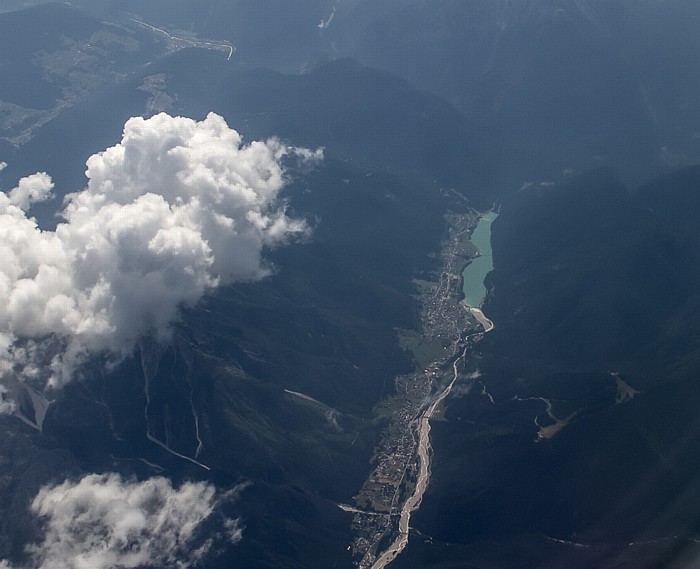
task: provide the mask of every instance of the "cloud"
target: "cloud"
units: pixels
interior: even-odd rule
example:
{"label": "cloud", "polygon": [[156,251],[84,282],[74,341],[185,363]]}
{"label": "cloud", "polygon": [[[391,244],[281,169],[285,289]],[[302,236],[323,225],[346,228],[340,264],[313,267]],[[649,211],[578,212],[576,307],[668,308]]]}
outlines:
{"label": "cloud", "polygon": [[[4,386],[0,385],[0,414],[12,414],[15,410],[15,404],[13,401],[6,398],[8,391]],[[0,569],[3,567],[0,564]]]}
{"label": "cloud", "polygon": [[306,231],[305,222],[288,217],[277,197],[285,182],[282,162],[285,155],[295,155],[300,162],[319,161],[323,152],[287,147],[274,139],[243,144],[241,136],[213,112],[202,121],[160,114],[149,119],[132,118],[125,124],[122,142],[87,159],[87,187],[66,197],[61,221],[54,231],[43,231],[27,213],[32,204],[49,197],[53,185],[48,174],[38,173],[21,180],[15,189],[0,195],[0,370],[35,376],[48,368],[44,380],[59,387],[90,354],[107,353],[117,360],[130,353],[139,338],[150,333],[160,340],[167,340],[180,306],[195,304],[207,291],[225,282],[257,280],[271,273],[262,256],[264,248],[285,243],[290,236]]}
{"label": "cloud", "polygon": [[23,210],[25,210],[35,203],[43,201],[48,198],[53,188],[53,184],[49,175],[42,172],[21,179],[17,187],[12,190],[9,195],[9,200],[11,204],[16,206]]}
{"label": "cloud", "polygon": [[[185,483],[175,489],[166,478],[158,477],[141,482],[124,480],[117,474],[87,475],[77,482],[67,481],[59,485],[43,487],[32,502],[30,510],[44,522],[44,541],[26,548],[34,569],[121,569],[156,566],[183,569],[197,566],[224,543],[235,543],[241,539],[242,529],[238,520],[221,519],[220,505],[235,498],[238,491],[218,495],[212,485],[204,483]],[[216,517],[216,531],[205,530],[204,524]],[[0,569],[9,568],[9,563],[0,559]]]}

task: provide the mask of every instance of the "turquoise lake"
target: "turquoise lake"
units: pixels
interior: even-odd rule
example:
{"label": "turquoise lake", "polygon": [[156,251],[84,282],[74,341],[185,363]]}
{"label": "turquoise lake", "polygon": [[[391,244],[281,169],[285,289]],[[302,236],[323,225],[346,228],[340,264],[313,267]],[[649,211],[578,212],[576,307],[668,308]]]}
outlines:
{"label": "turquoise lake", "polygon": [[463,280],[463,289],[465,296],[464,302],[470,306],[479,308],[486,295],[487,291],[484,285],[484,280],[486,276],[493,268],[491,241],[491,225],[497,217],[497,213],[490,212],[483,215],[479,220],[477,226],[474,230],[470,240],[473,245],[478,249],[480,256],[471,260],[470,264],[465,268],[462,274]]}

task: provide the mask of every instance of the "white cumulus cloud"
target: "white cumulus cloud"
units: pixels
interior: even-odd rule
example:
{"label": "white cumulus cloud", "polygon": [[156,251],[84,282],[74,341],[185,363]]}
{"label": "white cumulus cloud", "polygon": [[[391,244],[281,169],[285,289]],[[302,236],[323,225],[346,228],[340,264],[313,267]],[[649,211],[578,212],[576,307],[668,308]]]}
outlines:
{"label": "white cumulus cloud", "polygon": [[125,124],[122,142],[87,159],[87,187],[66,197],[61,221],[53,231],[43,231],[27,213],[29,206],[50,196],[52,179],[43,172],[22,179],[16,188],[0,195],[0,372],[11,370],[35,376],[47,358],[51,361],[49,382],[59,386],[90,353],[110,353],[116,360],[130,353],[136,341],[145,334],[152,334],[165,341],[181,305],[194,305],[206,292],[222,283],[263,278],[271,271],[262,258],[263,248],[283,243],[292,235],[307,230],[304,222],[289,217],[277,197],[285,182],[282,158],[290,153],[302,161],[322,159],[322,152],[284,146],[274,139],[243,144],[240,134],[229,127],[221,116],[211,113],[202,121],[160,114],[149,119],[132,118]]}
{"label": "white cumulus cloud", "polygon": [[[218,521],[216,533],[202,532],[202,525],[216,510],[222,500],[230,499],[232,493],[219,496],[212,485],[204,483],[185,483],[175,489],[167,478],[157,477],[141,482],[126,480],[115,474],[87,475],[79,481],[67,481],[59,485],[43,487],[32,502],[30,510],[44,522],[44,540],[27,548],[32,569],[122,569],[157,566],[184,569],[198,566],[220,542],[234,543],[241,539],[242,530],[236,520]],[[11,566],[5,561],[0,560],[0,569]]]}

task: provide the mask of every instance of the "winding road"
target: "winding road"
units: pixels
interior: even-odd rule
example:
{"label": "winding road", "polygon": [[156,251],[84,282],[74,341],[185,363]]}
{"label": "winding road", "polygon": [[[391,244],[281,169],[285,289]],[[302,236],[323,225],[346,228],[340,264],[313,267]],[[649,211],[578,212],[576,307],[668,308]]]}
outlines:
{"label": "winding road", "polygon": [[231,44],[225,41],[203,40],[176,36],[161,28],[156,27],[136,18],[130,19],[137,24],[145,27],[158,34],[162,35],[169,41],[178,44],[196,48],[215,50],[223,50],[228,51],[227,60],[230,60],[236,49]]}

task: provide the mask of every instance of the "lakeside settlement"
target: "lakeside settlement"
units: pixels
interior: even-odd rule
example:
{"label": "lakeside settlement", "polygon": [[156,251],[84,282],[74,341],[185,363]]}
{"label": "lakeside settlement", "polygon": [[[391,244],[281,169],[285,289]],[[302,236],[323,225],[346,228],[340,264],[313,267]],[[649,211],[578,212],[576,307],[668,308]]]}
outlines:
{"label": "lakeside settlement", "polygon": [[[448,214],[449,236],[443,243],[440,252],[440,268],[433,280],[416,280],[421,310],[422,330],[420,334],[400,331],[403,346],[412,351],[421,367],[411,374],[398,376],[395,380],[395,393],[378,406],[377,413],[388,418],[388,424],[372,460],[373,470],[354,499],[354,505],[339,504],[343,510],[354,513],[353,528],[356,536],[350,547],[358,569],[383,569],[397,557],[408,543],[411,513],[418,509],[429,483],[432,448],[430,444],[430,420],[440,412],[440,406],[460,378],[460,372],[474,344],[494,325],[481,311],[480,306],[466,305],[462,273],[466,264],[481,254],[469,239],[485,215],[472,211],[464,214]],[[488,211],[488,238],[493,215]]]}

